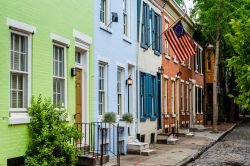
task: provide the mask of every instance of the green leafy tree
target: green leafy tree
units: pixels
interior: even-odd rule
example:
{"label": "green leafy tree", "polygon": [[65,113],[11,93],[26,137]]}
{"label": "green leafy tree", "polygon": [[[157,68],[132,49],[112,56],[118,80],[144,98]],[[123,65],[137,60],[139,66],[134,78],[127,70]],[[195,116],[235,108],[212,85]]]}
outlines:
{"label": "green leafy tree", "polygon": [[229,59],[227,60],[229,69],[234,73],[235,79],[236,84],[237,82],[236,89],[239,95],[233,96],[230,97],[234,97],[236,103],[249,110],[250,110],[250,16],[250,3],[248,0],[248,5],[245,6],[247,6],[244,13],[240,19],[234,20],[231,21],[230,24],[232,28],[232,31],[226,35],[227,41],[232,47],[234,51],[234,52],[233,56]]}
{"label": "green leafy tree", "polygon": [[218,71],[219,59],[222,43],[220,42],[224,41],[224,36],[231,30],[229,25],[230,19],[236,17],[238,10],[241,10],[242,6],[241,3],[245,0],[216,0],[218,1],[210,0],[194,0],[195,5],[192,12],[192,16],[198,26],[201,30],[202,34],[206,37],[206,41],[214,46],[215,46],[215,60],[214,67],[213,90],[213,131],[218,132],[217,124],[218,120],[218,91],[219,87],[218,80]]}
{"label": "green leafy tree", "polygon": [[26,153],[25,160],[25,164],[28,166],[70,166],[75,164],[76,156],[77,149],[71,142],[80,138],[80,134],[76,127],[66,122],[65,121],[68,115],[66,114],[65,110],[61,109],[55,109],[50,100],[44,99],[44,102],[41,96],[39,96],[36,101],[33,97],[32,100],[32,104],[28,111],[31,118],[31,122],[28,126],[30,137],[30,141]]}

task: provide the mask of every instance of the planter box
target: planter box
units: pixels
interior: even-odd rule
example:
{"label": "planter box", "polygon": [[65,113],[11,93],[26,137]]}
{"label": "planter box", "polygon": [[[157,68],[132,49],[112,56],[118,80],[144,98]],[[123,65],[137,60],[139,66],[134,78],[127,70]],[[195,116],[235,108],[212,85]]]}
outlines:
{"label": "planter box", "polygon": [[119,121],[117,125],[119,124],[119,127],[131,127],[132,124],[130,123],[128,123],[124,121]]}

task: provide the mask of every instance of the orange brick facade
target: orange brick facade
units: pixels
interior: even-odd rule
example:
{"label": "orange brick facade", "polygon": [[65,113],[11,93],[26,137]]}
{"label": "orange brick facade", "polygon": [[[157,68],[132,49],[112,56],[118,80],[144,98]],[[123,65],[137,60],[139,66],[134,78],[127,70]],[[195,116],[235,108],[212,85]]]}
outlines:
{"label": "orange brick facade", "polygon": [[[196,43],[200,50],[199,54],[200,58],[199,61],[200,69],[198,72],[196,71],[195,60],[194,56],[182,63],[177,61],[175,57],[172,49],[169,44],[167,44],[165,35],[163,33],[162,38],[162,65],[163,69],[162,80],[162,129],[163,133],[167,132],[170,134],[174,126],[176,131],[177,123],[179,128],[192,128],[192,125],[197,124],[203,124],[203,90],[204,86],[203,65],[203,57],[202,48]],[[169,27],[175,22],[172,17],[164,10],[162,13],[162,28],[163,32]],[[198,94],[196,90],[198,88],[200,90]],[[185,21],[185,19],[182,20]]]}

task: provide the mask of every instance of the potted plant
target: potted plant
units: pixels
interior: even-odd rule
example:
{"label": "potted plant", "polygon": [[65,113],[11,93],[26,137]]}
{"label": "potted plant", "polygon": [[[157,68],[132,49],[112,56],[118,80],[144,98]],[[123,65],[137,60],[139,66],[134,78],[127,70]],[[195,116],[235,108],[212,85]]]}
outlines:
{"label": "potted plant", "polygon": [[101,121],[105,123],[103,125],[102,123],[102,128],[108,128],[110,124],[111,123],[115,123],[116,121],[116,114],[113,112],[106,112],[103,116],[103,120]]}
{"label": "potted plant", "polygon": [[119,126],[127,126],[127,125],[132,123],[133,121],[133,115],[130,113],[126,113],[122,115],[122,118],[119,123]]}

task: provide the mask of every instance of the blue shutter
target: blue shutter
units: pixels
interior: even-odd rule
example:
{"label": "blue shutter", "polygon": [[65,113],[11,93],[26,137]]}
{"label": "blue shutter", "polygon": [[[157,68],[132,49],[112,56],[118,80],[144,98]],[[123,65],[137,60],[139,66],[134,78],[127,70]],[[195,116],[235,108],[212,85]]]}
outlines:
{"label": "blue shutter", "polygon": [[141,8],[141,0],[137,0],[137,39],[139,42],[139,38],[140,26],[140,22]]}
{"label": "blue shutter", "polygon": [[146,105],[147,117],[150,117],[152,112],[152,101],[151,103],[152,99],[152,95],[151,97],[152,89],[151,91],[152,85],[151,76],[150,74],[146,74]]}
{"label": "blue shutter", "polygon": [[152,49],[155,50],[155,40],[158,40],[156,39],[155,38],[155,30],[156,32],[155,25],[155,19],[154,15],[155,17],[155,13],[152,7],[151,12],[151,21],[152,35]]}
{"label": "blue shutter", "polygon": [[162,17],[161,16],[157,17],[159,18],[159,47],[160,45],[159,50],[160,55],[162,52]]}
{"label": "blue shutter", "polygon": [[150,16],[149,5],[147,4],[146,8],[146,12],[147,16],[146,21],[147,35],[147,39],[146,44],[149,48],[150,44]]}

